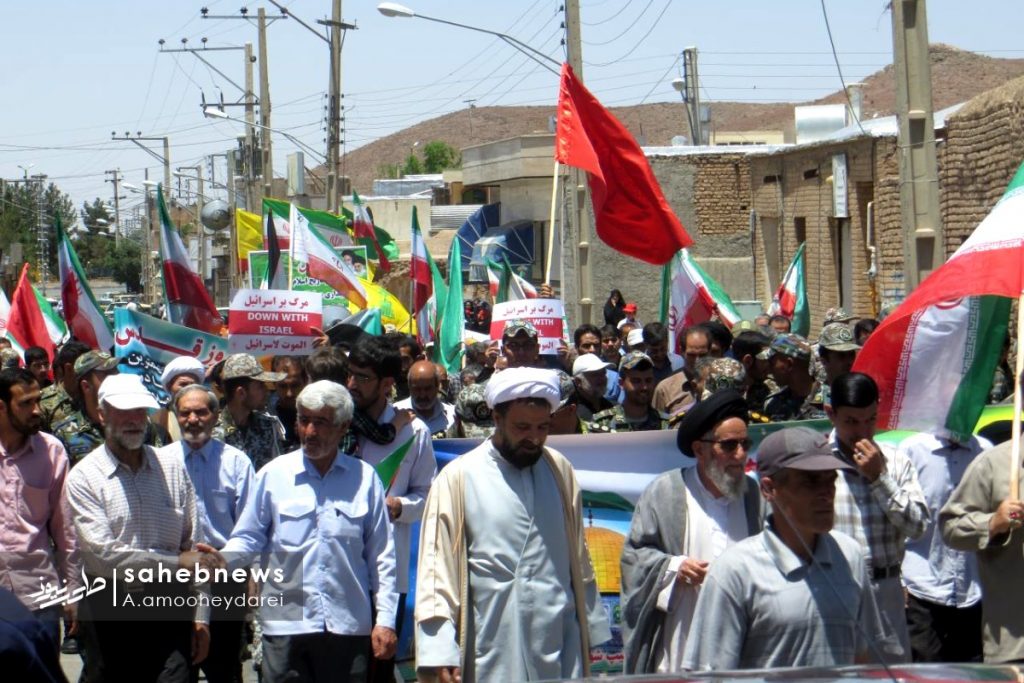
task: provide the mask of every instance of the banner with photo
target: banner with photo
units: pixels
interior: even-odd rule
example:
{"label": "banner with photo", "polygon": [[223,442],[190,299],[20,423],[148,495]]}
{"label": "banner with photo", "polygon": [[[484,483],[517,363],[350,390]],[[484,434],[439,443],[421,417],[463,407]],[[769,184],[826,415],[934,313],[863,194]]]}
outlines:
{"label": "banner with photo", "polygon": [[171,398],[159,381],[166,363],[181,356],[195,356],[208,370],[225,358],[228,353],[228,339],[206,333],[121,307],[116,309],[114,315],[114,355],[121,359],[120,370],[140,375],[146,388],[156,396],[161,405],[167,405]]}
{"label": "banner with photo", "polygon": [[[324,307],[330,306],[348,308],[349,302],[337,291],[322,281],[307,276],[305,264],[296,262],[292,277],[292,290],[321,293]],[[352,268],[359,277],[367,279],[371,277],[367,263],[367,250],[365,246],[358,245],[340,246],[335,245],[335,249]],[[258,289],[264,286],[269,258],[267,250],[249,251],[249,286],[253,289]],[[287,273],[289,265],[289,253],[282,251],[278,267]]]}

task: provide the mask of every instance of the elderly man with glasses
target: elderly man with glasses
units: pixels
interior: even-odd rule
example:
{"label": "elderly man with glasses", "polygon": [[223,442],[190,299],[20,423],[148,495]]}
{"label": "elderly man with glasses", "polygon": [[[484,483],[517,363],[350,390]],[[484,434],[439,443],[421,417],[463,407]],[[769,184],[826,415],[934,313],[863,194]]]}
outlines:
{"label": "elderly man with glasses", "polygon": [[680,670],[697,599],[709,567],[729,546],[760,531],[763,512],[757,486],[750,483],[744,471],[751,443],[747,433],[748,413],[744,398],[735,390],[724,390],[699,403],[680,420],[677,443],[681,453],[697,461],[694,467],[681,467],[658,476],[641,495],[634,512],[631,529],[622,553],[622,603],[625,673],[671,672]]}

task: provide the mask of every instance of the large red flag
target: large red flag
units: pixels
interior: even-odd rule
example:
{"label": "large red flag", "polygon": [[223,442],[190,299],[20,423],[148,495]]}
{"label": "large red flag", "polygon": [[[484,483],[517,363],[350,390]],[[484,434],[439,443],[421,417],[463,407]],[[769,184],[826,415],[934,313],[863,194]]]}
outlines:
{"label": "large red flag", "polygon": [[46,324],[28,276],[29,264],[25,263],[22,270],[17,287],[12,298],[11,309],[6,331],[23,350],[33,346],[41,347],[47,350],[50,358],[55,356],[55,345],[48,332]]}
{"label": "large red flag", "polygon": [[617,251],[652,264],[663,265],[679,250],[692,244],[692,240],[667,202],[644,154],[630,133],[576,78],[568,64],[563,64],[558,106],[555,158],[561,163],[580,168],[588,172],[597,233],[604,242]]}

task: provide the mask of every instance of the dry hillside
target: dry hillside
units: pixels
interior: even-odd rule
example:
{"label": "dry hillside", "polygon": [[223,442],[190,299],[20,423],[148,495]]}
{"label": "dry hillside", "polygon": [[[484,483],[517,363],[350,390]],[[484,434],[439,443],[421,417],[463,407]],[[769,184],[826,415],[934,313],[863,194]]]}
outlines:
{"label": "dry hillside", "polygon": [[[555,109],[551,107],[483,107],[462,110],[422,122],[354,150],[343,157],[344,173],[351,177],[354,189],[368,194],[380,165],[403,162],[414,142],[443,140],[457,149],[528,133],[548,131],[548,122]],[[966,100],[1024,74],[1024,59],[997,59],[968,52],[937,43],[931,49],[934,108],[938,110]],[[657,103],[611,108],[615,114],[644,145],[667,145],[672,137],[685,131],[685,114],[682,103]],[[785,129],[792,126],[794,103],[755,104],[751,103],[712,102],[712,122],[716,129],[732,131],[774,129]],[[895,86],[892,67],[888,66],[864,80],[863,111],[866,116],[892,114],[895,104]],[[831,95],[807,104],[821,104],[845,102],[844,94],[839,90]]]}

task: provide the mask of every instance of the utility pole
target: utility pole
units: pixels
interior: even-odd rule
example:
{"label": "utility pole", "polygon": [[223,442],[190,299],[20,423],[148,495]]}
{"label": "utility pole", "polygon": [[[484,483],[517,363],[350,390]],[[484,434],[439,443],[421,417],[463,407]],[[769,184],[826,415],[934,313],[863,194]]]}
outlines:
{"label": "utility pole", "polygon": [[40,280],[43,298],[47,293],[47,284],[49,275],[48,264],[48,231],[45,222],[46,214],[44,184],[47,177],[44,173],[31,176],[35,182],[36,196],[38,256],[40,263]]}
{"label": "utility pole", "polygon": [[254,76],[253,64],[255,60],[252,43],[248,41],[245,45],[245,119],[247,124],[246,133],[245,151],[243,155],[243,166],[245,178],[245,197],[246,209],[251,212],[260,212],[261,208],[257,207],[258,201],[255,176],[256,140]]}
{"label": "utility pole", "polygon": [[340,167],[341,69],[342,17],[342,0],[333,0],[330,33],[330,45],[329,92],[327,138],[327,211],[333,213],[339,213],[340,197]]}
{"label": "utility pole", "polygon": [[[593,294],[593,278],[590,260],[591,256],[590,245],[592,234],[588,209],[588,188],[585,172],[573,167],[569,173],[571,208],[570,215],[576,217],[576,260],[578,284],[578,298],[577,319],[574,324],[579,325],[592,322]],[[581,27],[579,9],[579,0],[565,0],[565,17],[567,54],[569,64],[578,79],[583,83],[583,69]],[[563,229],[562,240],[563,247],[574,243],[571,232]],[[553,225],[548,229],[554,229]],[[563,253],[569,250],[563,249]]]}
{"label": "utility pole", "polygon": [[112,182],[114,191],[115,229],[115,247],[119,247],[121,239],[121,227],[119,203],[119,183],[121,179],[119,170],[115,169],[105,171],[105,174],[109,174],[113,176],[105,182]]}
{"label": "utility pole", "polygon": [[267,54],[266,25],[266,11],[261,6],[258,10],[258,37],[260,84],[260,122],[262,133],[262,154],[263,196],[272,198],[273,194],[272,138],[271,132],[271,102],[269,88],[269,72]]}
{"label": "utility pole", "polygon": [[684,82],[685,88],[684,97],[689,113],[691,132],[691,145],[705,145],[701,115],[699,91],[699,78],[697,62],[697,48],[692,46],[683,49],[684,69]]}
{"label": "utility pole", "polygon": [[[171,170],[169,146],[169,137],[165,136],[142,136],[140,131],[133,135],[126,131],[122,137],[117,136],[116,132],[111,132],[111,140],[126,140],[132,142],[163,164],[164,172],[164,180],[163,185],[165,194],[170,192],[171,182]],[[142,141],[161,141],[163,148],[163,155],[161,156],[142,143]]]}
{"label": "utility pole", "polygon": [[[142,252],[144,281],[143,286],[144,298],[151,305],[155,303],[154,283],[155,277],[152,254],[155,234],[153,216],[153,204],[151,188],[148,183],[144,182],[143,186],[145,199],[146,227],[146,240]],[[146,168],[144,174],[145,181],[149,179],[149,169]]]}
{"label": "utility pole", "polygon": [[904,294],[909,294],[927,275],[945,260],[943,230],[939,209],[938,180],[926,8],[925,0],[896,0],[891,4],[893,27],[894,67],[897,88],[896,99],[898,126],[897,144],[899,163],[901,217],[904,228]]}

